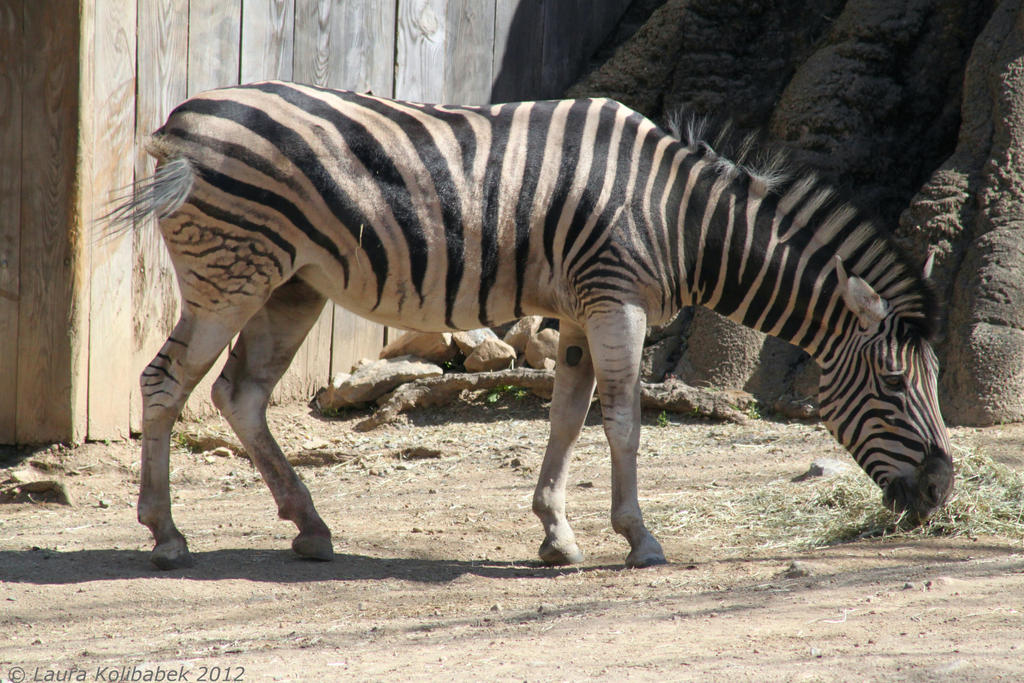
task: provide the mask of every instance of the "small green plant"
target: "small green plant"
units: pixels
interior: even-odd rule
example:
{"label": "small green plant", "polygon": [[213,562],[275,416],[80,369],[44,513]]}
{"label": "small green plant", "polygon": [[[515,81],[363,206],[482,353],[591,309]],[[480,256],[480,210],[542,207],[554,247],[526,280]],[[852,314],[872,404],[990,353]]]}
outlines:
{"label": "small green plant", "polygon": [[489,391],[485,397],[486,402],[491,403],[497,403],[503,395],[509,395],[518,400],[525,398],[528,392],[524,388],[514,385],[509,384],[497,386]]}
{"label": "small green plant", "polygon": [[667,411],[662,410],[657,419],[657,426],[663,428],[669,426],[670,420]]}

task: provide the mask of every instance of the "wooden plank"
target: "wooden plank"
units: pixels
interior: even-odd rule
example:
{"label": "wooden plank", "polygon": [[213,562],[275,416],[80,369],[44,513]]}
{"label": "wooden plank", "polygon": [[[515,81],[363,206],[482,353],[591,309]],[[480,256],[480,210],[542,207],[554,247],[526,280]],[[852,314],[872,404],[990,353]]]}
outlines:
{"label": "wooden plank", "polygon": [[494,45],[493,52],[491,102],[504,102],[537,99],[543,97],[541,85],[541,69],[543,61],[543,39],[545,16],[543,0],[496,0]]}
{"label": "wooden plank", "polygon": [[[107,204],[119,190],[134,180],[135,140],[136,3],[132,0],[95,0],[94,44],[90,55],[96,66],[91,87],[92,109],[83,108],[82,117],[93,117],[94,138],[83,142],[92,145],[92,213],[82,214],[90,222],[105,212]],[[129,235],[116,240],[94,241],[92,250],[89,348],[88,437],[94,439],[126,438],[129,434],[131,396],[137,389],[132,328],[132,291],[133,237]],[[90,53],[85,51],[82,58],[89,59]]]}
{"label": "wooden plank", "polygon": [[[367,91],[386,96],[393,96],[395,1],[351,0],[344,3],[326,3],[315,0],[296,0],[295,17],[294,77],[297,81],[327,87]],[[361,357],[376,357],[382,345],[383,327],[365,320],[330,303],[306,340],[272,400],[280,400],[290,392],[308,397],[327,382],[338,369],[338,362],[345,364],[344,370]],[[305,368],[305,384],[294,373],[300,364]],[[359,329],[362,336],[355,338],[348,331]],[[329,362],[326,372],[323,364],[325,351]]]}
{"label": "wooden plank", "polygon": [[293,56],[293,79],[297,82],[324,87],[328,87],[329,65],[331,54],[331,18],[335,8],[332,4],[318,0],[295,0],[295,22]]}
{"label": "wooden plank", "polygon": [[545,98],[559,98],[571,83],[575,75],[580,73],[589,55],[584,53],[585,40],[567,40],[567,36],[571,36],[579,30],[579,25],[587,27],[586,14],[590,0],[561,0],[547,3],[544,8],[543,59],[541,74],[541,96]]}
{"label": "wooden plank", "polygon": [[444,99],[444,68],[446,33],[446,0],[402,0],[398,6],[396,46],[395,85],[395,97],[419,102],[438,102]]}
{"label": "wooden plank", "polygon": [[[142,143],[148,135],[162,124],[172,109],[187,97],[188,19],[188,0],[148,0],[139,4],[138,29],[138,76],[137,80],[135,177],[139,179],[149,176],[155,169],[155,160],[146,153]],[[137,226],[133,242],[132,318],[134,358],[131,375],[136,377],[159,350],[176,321],[179,311],[179,304],[173,268],[158,231],[155,219],[148,219],[144,225]],[[141,431],[141,393],[137,390],[132,390],[130,408],[130,430],[134,433]]]}
{"label": "wooden plank", "polygon": [[76,157],[78,149],[79,75],[78,71],[80,6],[54,0],[36,0],[23,3],[25,59],[26,66],[22,102],[22,155],[19,317],[18,322],[18,386],[15,440],[21,443],[33,443],[76,440],[80,435],[75,424],[72,344],[81,334],[75,296],[76,279],[80,277],[81,257],[71,231],[82,227],[75,218]]}
{"label": "wooden plank", "polygon": [[243,83],[270,79],[293,80],[293,48],[295,0],[246,0],[243,8],[241,36],[240,77]]}
{"label": "wooden plank", "polygon": [[[581,19],[586,27],[585,39],[581,44],[583,64],[586,64],[589,60],[616,28],[619,21],[630,3],[630,0],[604,0],[600,2],[594,3],[584,8],[584,15]],[[581,74],[575,74],[571,80],[575,82]]]}
{"label": "wooden plank", "polygon": [[443,101],[455,104],[486,104],[490,102],[493,61],[495,10],[494,0],[449,0],[448,6],[445,66],[445,90]]}
{"label": "wooden plank", "polygon": [[355,363],[364,358],[376,359],[384,343],[385,328],[348,311],[340,306],[334,306],[334,312],[331,377],[340,372],[349,372]]}
{"label": "wooden plank", "polygon": [[384,96],[393,96],[396,0],[347,0],[343,3],[326,3],[315,0],[296,0],[295,51],[294,77],[296,81],[327,87],[373,93]]}
{"label": "wooden plank", "polygon": [[20,268],[22,117],[23,43],[22,39],[23,1],[0,2],[0,45],[6,46],[0,52],[0,350],[0,444],[12,444],[16,442],[19,288]]}
{"label": "wooden plank", "polygon": [[188,96],[207,90],[239,83],[241,15],[241,0],[189,0],[188,78]]}
{"label": "wooden plank", "polygon": [[[188,61],[187,92],[189,96],[210,89],[238,84],[240,76],[240,53],[242,0],[189,0]],[[215,410],[209,397],[213,381],[226,360],[226,350],[218,359],[210,372],[193,391],[182,413],[188,418],[196,418],[211,414]]]}

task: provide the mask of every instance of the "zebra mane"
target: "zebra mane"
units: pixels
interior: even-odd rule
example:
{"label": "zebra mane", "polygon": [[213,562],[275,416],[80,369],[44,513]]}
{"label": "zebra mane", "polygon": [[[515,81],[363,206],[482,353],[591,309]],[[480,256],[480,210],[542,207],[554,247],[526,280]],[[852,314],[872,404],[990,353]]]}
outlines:
{"label": "zebra mane", "polygon": [[[792,193],[810,198],[800,210],[806,212],[806,204],[813,204],[813,212],[826,218],[812,225],[794,223],[780,235],[781,241],[790,242],[795,246],[824,241],[838,245],[855,245],[860,267],[849,271],[867,282],[884,298],[913,334],[927,340],[935,340],[941,326],[937,294],[933,282],[923,277],[923,268],[915,264],[891,233],[876,220],[866,217],[830,185],[813,172],[801,172],[794,168],[787,154],[779,148],[771,149],[761,143],[758,133],[746,134],[738,143],[731,122],[718,126],[712,142],[708,142],[711,126],[707,117],[690,114],[681,109],[669,115],[667,123],[668,132],[691,152],[700,153],[723,178],[746,178],[751,192],[763,195],[774,195],[780,207],[786,203],[786,197]],[[715,150],[729,150],[727,154]]]}
{"label": "zebra mane", "polygon": [[[752,190],[762,194],[776,193],[792,176],[787,158],[781,149],[768,150],[760,141],[757,133],[746,134],[737,144],[731,121],[719,126],[712,142],[707,135],[711,126],[708,117],[685,113],[685,109],[679,109],[668,116],[667,125],[670,134],[691,151],[701,151],[709,161],[713,162],[720,174],[731,177],[745,176],[750,179]],[[728,150],[725,154],[717,150]]]}

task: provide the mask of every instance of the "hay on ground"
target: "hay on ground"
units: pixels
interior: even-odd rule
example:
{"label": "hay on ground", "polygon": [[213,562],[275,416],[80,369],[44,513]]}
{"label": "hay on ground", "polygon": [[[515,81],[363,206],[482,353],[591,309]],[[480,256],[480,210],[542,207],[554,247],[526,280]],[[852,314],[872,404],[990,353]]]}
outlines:
{"label": "hay on ground", "polygon": [[954,491],[946,505],[924,525],[910,526],[898,515],[882,507],[880,489],[859,468],[828,479],[820,479],[796,483],[780,480],[754,490],[715,489],[702,491],[692,497],[693,505],[676,500],[676,510],[655,511],[649,521],[655,534],[700,537],[714,524],[738,530],[762,548],[805,549],[831,545],[870,536],[995,536],[1024,541],[1024,473],[1013,470],[972,449],[956,448],[954,454],[954,466],[957,477]]}

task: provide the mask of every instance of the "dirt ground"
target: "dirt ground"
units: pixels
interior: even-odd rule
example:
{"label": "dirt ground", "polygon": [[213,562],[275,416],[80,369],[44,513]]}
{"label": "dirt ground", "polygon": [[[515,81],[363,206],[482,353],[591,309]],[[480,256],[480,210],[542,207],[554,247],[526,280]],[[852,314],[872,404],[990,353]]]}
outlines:
{"label": "dirt ground", "polygon": [[[641,500],[671,564],[646,570],[622,570],[627,545],[610,529],[608,449],[594,412],[581,438],[570,481],[570,515],[587,560],[576,568],[545,568],[534,561],[542,531],[529,506],[546,435],[546,411],[539,399],[506,397],[412,414],[410,423],[360,434],[352,429],[360,416],[325,421],[298,404],[273,408],[272,424],[335,535],[334,563],[302,562],[287,549],[295,529],[276,517],[270,496],[246,458],[175,448],[171,483],[176,517],[197,561],[194,568],[160,573],[148,564],[149,533],[135,521],[138,445],[118,443],[0,453],[9,469],[43,465],[63,481],[74,505],[19,503],[0,506],[0,680],[25,680],[510,680],[525,681],[644,680],[821,681],[848,680],[1021,680],[1024,676],[1024,546],[1021,539],[961,538],[868,539],[810,551],[752,540],[740,517],[681,533],[665,521],[712,491],[724,497],[788,481],[818,456],[844,453],[818,425],[757,420],[741,425],[647,415],[641,461]],[[955,429],[954,443],[980,448],[1015,467],[1024,467],[1024,424],[983,430]],[[183,430],[225,431],[225,424],[213,419]]]}

